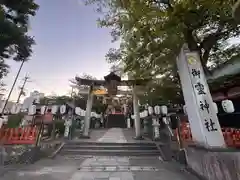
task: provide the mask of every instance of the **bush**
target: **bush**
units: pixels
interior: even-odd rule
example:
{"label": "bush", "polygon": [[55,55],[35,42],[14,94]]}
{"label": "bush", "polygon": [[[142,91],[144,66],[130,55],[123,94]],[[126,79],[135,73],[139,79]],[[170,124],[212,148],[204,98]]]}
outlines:
{"label": "bush", "polygon": [[15,128],[19,127],[20,124],[24,116],[24,114],[20,113],[18,114],[13,114],[8,116],[8,121],[6,127],[9,128]]}
{"label": "bush", "polygon": [[57,131],[61,134],[59,135],[64,135],[65,128],[64,123],[64,121],[56,121],[55,123],[55,127],[56,131]]}

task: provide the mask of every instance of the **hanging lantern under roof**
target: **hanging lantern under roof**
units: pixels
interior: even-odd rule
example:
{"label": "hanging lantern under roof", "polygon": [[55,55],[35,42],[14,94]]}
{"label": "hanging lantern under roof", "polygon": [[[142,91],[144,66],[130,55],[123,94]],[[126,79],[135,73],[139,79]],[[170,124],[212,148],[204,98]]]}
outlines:
{"label": "hanging lantern under roof", "polygon": [[36,113],[36,105],[32,105],[29,107],[28,114],[29,115],[35,115]]}
{"label": "hanging lantern under roof", "polygon": [[41,107],[40,111],[42,115],[44,115],[46,110],[47,106],[41,106]]}
{"label": "hanging lantern under roof", "polygon": [[67,110],[67,109],[66,105],[61,105],[60,108],[60,114],[65,114]]}
{"label": "hanging lantern under roof", "polygon": [[59,110],[59,106],[57,105],[53,105],[51,110],[52,114],[57,114],[58,110]]}

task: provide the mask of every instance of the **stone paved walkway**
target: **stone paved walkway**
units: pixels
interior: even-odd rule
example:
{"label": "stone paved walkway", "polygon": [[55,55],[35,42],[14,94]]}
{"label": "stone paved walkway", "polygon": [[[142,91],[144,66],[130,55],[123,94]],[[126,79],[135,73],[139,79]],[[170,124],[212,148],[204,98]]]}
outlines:
{"label": "stone paved walkway", "polygon": [[[0,180],[28,180],[32,179],[37,180],[149,180],[147,179],[156,180],[197,180],[196,177],[186,172],[183,167],[182,167],[176,163],[170,162],[164,162],[160,156],[159,158],[153,157],[115,157],[105,156],[107,157],[99,156],[65,156],[63,157],[59,156],[52,160],[44,160],[40,161],[33,165],[23,168],[16,170],[10,171],[2,176]],[[97,140],[99,142],[115,142],[122,143],[127,141],[121,129],[114,128],[107,131],[102,137]]]}

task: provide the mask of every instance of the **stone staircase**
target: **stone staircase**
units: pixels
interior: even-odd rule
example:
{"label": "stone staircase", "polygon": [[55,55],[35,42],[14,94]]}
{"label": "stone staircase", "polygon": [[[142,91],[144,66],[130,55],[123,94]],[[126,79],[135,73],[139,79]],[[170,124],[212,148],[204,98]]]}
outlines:
{"label": "stone staircase", "polygon": [[65,143],[65,144],[62,148],[59,153],[59,155],[82,155],[103,156],[159,156],[161,155],[159,150],[155,143],[150,143],[152,142],[146,143],[125,143],[101,142],[78,142],[70,141]]}

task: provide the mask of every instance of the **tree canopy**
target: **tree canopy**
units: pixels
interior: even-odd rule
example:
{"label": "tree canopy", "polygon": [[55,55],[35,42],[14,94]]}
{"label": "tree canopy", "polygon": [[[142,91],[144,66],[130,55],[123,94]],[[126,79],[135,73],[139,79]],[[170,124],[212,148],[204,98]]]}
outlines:
{"label": "tree canopy", "polygon": [[101,13],[101,17],[98,21],[101,27],[107,27],[112,29],[112,35],[114,40],[120,40],[120,49],[110,49],[106,56],[108,62],[112,63],[121,62],[124,66],[126,72],[135,73],[135,76],[145,78],[150,76],[153,77],[160,74],[165,76],[162,77],[164,83],[168,79],[173,83],[177,79],[176,58],[178,56],[181,46],[186,43],[191,51],[198,51],[205,73],[209,74],[211,69],[216,66],[229,60],[234,57],[239,57],[240,48],[239,43],[231,44],[230,40],[239,36],[240,31],[240,27],[234,20],[232,16],[232,10],[233,0],[217,0],[213,1],[205,0],[200,0],[196,1],[190,0],[173,0],[169,1],[165,0],[87,0],[87,4],[94,4],[98,7],[97,11]]}
{"label": "tree canopy", "polygon": [[5,60],[12,58],[16,61],[25,61],[31,56],[32,50],[32,45],[36,43],[33,38],[27,34],[29,29],[29,20],[30,16],[34,16],[39,6],[33,0],[2,0],[0,3],[0,60],[0,80],[7,72],[8,67],[5,63]]}

